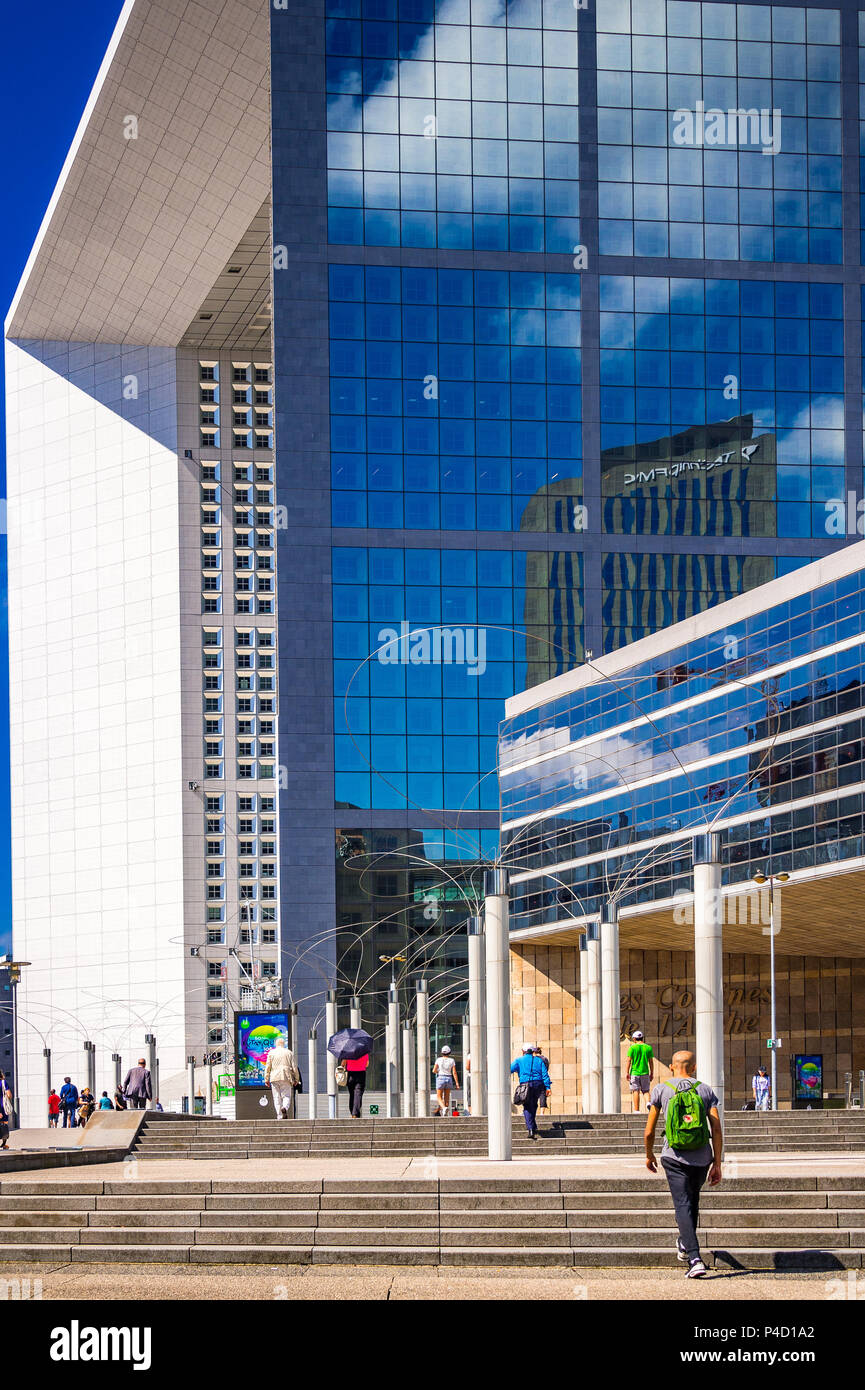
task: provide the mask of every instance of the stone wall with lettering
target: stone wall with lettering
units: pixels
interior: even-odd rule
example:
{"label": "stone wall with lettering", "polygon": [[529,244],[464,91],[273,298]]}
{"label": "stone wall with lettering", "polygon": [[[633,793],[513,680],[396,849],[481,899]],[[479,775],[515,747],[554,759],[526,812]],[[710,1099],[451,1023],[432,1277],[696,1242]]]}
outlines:
{"label": "stone wall with lettering", "polygon": [[[794,1052],[823,1053],[826,1090],[841,1092],[846,1072],[865,1068],[865,960],[825,957],[777,956],[777,1030],[784,1043],[778,1059],[779,1102],[782,1106],[790,1100],[790,1059]],[[515,1053],[522,1041],[541,1043],[550,1059],[554,1087],[552,1113],[573,1113],[579,1110],[579,952],[574,946],[540,946],[512,948],[512,1026]],[[693,956],[686,952],[621,951],[621,1005],[623,1037],[640,1027],[661,1063],[668,1064],[674,1051],[695,1046]],[[765,1042],[770,1035],[770,988],[768,956],[729,954],[724,956],[727,1105],[739,1108],[750,1095],[751,1078],[758,1065],[770,1057]]]}

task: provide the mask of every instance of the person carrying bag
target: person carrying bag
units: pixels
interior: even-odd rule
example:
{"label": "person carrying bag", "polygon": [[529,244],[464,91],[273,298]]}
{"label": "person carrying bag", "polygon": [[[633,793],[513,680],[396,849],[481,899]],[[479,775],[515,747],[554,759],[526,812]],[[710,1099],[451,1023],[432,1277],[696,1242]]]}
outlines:
{"label": "person carrying bag", "polygon": [[538,1049],[526,1045],[521,1056],[512,1063],[510,1070],[517,1075],[518,1081],[513,1098],[513,1104],[522,1106],[528,1135],[533,1141],[539,1138],[536,1117],[538,1105],[541,1095],[551,1090],[551,1083],[547,1066]]}

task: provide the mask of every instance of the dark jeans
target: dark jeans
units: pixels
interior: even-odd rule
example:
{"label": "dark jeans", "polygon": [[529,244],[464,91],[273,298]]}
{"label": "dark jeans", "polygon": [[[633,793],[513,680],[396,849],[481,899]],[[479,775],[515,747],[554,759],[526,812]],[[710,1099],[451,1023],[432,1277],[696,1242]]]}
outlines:
{"label": "dark jeans", "polygon": [[690,1261],[699,1258],[700,1252],[696,1231],[699,1218],[699,1197],[711,1165],[687,1165],[669,1157],[662,1157],[661,1162],[665,1172],[673,1200],[677,1225],[682,1246]]}
{"label": "dark jeans", "polygon": [[362,1099],[365,1088],[366,1072],[348,1072],[347,1083],[350,1105],[350,1114],[355,1117],[361,1117]]}
{"label": "dark jeans", "polygon": [[523,1106],[523,1110],[528,1134],[537,1133],[536,1113],[540,1099],[545,1093],[545,1086],[541,1083],[529,1083],[529,1095]]}
{"label": "dark jeans", "polygon": [[147,1104],[147,1097],[143,1096],[128,1096],[127,1099],[128,1108],[133,1109],[145,1109]]}
{"label": "dark jeans", "polygon": [[76,1112],[76,1105],[69,1103],[61,1103],[62,1123],[62,1128],[71,1127],[77,1127]]}

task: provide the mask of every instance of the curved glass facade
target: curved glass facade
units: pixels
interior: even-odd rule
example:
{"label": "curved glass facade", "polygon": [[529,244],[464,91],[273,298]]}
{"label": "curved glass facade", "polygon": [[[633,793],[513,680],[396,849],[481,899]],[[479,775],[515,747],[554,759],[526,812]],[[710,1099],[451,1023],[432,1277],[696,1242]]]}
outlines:
{"label": "curved glass facade", "polygon": [[691,889],[691,836],[711,828],[720,831],[725,883],[743,882],[770,862],[775,872],[810,869],[860,857],[865,853],[863,733],[865,729],[865,572],[859,570],[761,609],[631,667],[620,662],[609,677],[594,669],[580,688],[514,717],[502,726],[500,747],[504,853],[516,879],[512,927],[529,927],[597,913],[612,893],[623,906],[661,902]]}

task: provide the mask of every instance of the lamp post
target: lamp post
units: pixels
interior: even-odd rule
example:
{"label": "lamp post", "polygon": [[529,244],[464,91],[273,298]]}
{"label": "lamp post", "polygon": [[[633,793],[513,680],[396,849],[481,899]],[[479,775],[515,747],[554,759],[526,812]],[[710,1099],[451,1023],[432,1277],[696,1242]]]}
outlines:
{"label": "lamp post", "polygon": [[769,903],[770,923],[769,927],[770,947],[771,1049],[770,1069],[771,1073],[771,1110],[777,1111],[777,1047],[778,1041],[776,1033],[776,991],[775,958],[774,887],[776,880],[780,883],[786,883],[790,877],[789,873],[784,872],[776,874],[770,873],[766,875],[759,871],[753,877],[753,882],[761,886],[769,882]]}
{"label": "lamp post", "polygon": [[9,971],[9,978],[12,994],[13,1069],[14,1126],[20,1128],[21,1123],[18,1028],[17,988],[20,981],[22,968],[29,966],[32,962],[26,961],[16,961],[5,955],[0,958],[0,966],[5,966]]}

